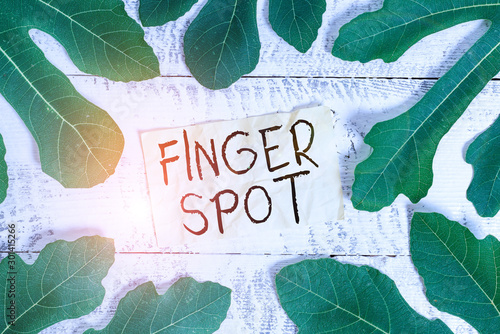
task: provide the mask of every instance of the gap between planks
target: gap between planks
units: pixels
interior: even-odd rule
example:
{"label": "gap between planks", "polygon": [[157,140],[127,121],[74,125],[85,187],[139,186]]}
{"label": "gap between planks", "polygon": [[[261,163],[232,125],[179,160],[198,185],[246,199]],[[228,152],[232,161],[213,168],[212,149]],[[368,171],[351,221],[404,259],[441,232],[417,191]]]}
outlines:
{"label": "gap between planks", "polygon": [[[440,77],[403,77],[395,76],[391,77],[387,76],[345,76],[296,76],[292,75],[286,76],[278,76],[275,75],[271,76],[243,76],[239,79],[322,79],[343,80],[347,79],[364,80],[370,79],[379,80],[417,80],[436,81],[440,79]],[[194,76],[184,75],[161,75],[156,78],[189,78],[194,79]],[[84,74],[76,73],[78,74],[67,74],[66,77],[99,77],[99,76]],[[500,78],[493,78],[489,81],[500,81]]]}
{"label": "gap between planks", "polygon": [[[283,256],[316,257],[328,257],[332,258],[339,257],[360,257],[367,258],[388,257],[392,258],[401,257],[409,257],[412,255],[406,254],[376,254],[378,255],[370,254],[338,254],[294,253],[284,253],[278,254],[264,253],[260,254],[250,253],[203,253],[195,252],[197,253],[187,252],[160,252],[157,251],[153,252],[115,252],[115,254],[126,255],[126,254],[135,255],[184,255],[223,256],[231,255],[232,256],[275,256],[279,257]],[[15,254],[40,254],[40,251],[16,251]],[[7,255],[11,252],[5,251],[0,251],[0,254],[5,254]]]}
{"label": "gap between planks", "polygon": [[[289,75],[283,76],[274,75],[266,76],[253,76],[245,75],[239,79],[353,79],[366,80],[366,79],[391,80],[439,80],[439,77],[403,77],[395,76],[391,77],[387,76],[328,76],[324,75],[312,76]],[[155,78],[187,78],[196,79],[192,76],[188,75],[161,75]],[[77,73],[75,74],[66,74],[67,77],[93,77],[102,78],[98,76],[81,73]],[[500,81],[500,78],[494,78],[490,81]]]}

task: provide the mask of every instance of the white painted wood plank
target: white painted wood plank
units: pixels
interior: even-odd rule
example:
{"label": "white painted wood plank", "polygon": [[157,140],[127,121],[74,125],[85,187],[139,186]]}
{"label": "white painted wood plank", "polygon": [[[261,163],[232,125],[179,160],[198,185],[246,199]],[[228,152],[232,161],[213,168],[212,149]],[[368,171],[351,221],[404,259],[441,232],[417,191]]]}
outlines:
{"label": "white painted wood plank", "polygon": [[333,44],[339,33],[341,26],[347,23],[362,13],[378,10],[382,5],[382,1],[377,0],[359,1],[338,0],[327,3],[327,10],[323,17],[323,23],[317,39],[310,50],[305,54],[301,54],[275,34],[267,20],[268,16],[265,1],[260,1],[259,30],[262,42],[261,59],[257,68],[251,75],[264,76],[279,76],[283,74],[293,76],[375,77],[441,77],[484,32],[487,28],[485,22],[478,21],[468,24],[461,25],[427,38],[413,47],[397,62],[387,64],[380,60],[376,60],[365,64],[358,62],[347,62],[335,57],[331,53]]}
{"label": "white painted wood plank", "polygon": [[[0,129],[6,144],[10,183],[7,200],[0,206],[0,219],[5,222],[16,222],[19,226],[18,251],[38,251],[48,242],[58,239],[71,239],[83,235],[97,234],[115,239],[118,251],[148,252],[153,251],[176,252],[268,254],[407,255],[409,219],[413,210],[438,211],[451,219],[466,223],[480,238],[490,233],[500,238],[500,226],[498,218],[480,218],[464,196],[473,171],[462,159],[466,145],[496,118],[500,85],[496,82],[491,82],[465,113],[439,146],[435,162],[435,182],[428,197],[415,206],[402,196],[391,206],[376,213],[361,212],[353,209],[349,200],[355,164],[369,155],[369,148],[362,143],[362,138],[376,122],[390,118],[406,110],[431,87],[432,81],[410,80],[341,79],[243,79],[231,88],[214,92],[201,88],[193,78],[162,78],[140,83],[115,83],[99,78],[78,76],[70,78],[82,94],[111,114],[125,134],[126,146],[115,175],[103,184],[90,189],[66,189],[41,172],[35,143],[19,118],[5,101],[0,102],[3,117]],[[254,236],[240,240],[222,240],[214,244],[198,244],[160,249],[156,247],[139,135],[143,131],[223,119],[232,119],[280,111],[290,111],[296,108],[321,104],[336,110],[339,156],[344,197],[346,219],[282,232],[276,235]],[[0,241],[1,249],[6,249],[5,238]]]}
{"label": "white painted wood plank", "polygon": [[[287,265],[295,263],[310,257],[300,256],[215,255],[137,254],[117,254],[115,262],[103,282],[106,292],[103,304],[90,314],[77,319],[64,321],[40,332],[44,334],[67,333],[82,333],[89,328],[101,329],[107,325],[113,316],[119,301],[127,292],[148,281],[152,281],[161,295],[180,277],[190,276],[200,282],[211,281],[224,285],[232,290],[230,307],[227,318],[217,332],[223,334],[235,333],[242,334],[267,333],[274,334],[289,334],[296,333],[296,327],[286,314],[279,304],[275,288],[275,276],[280,269]],[[477,333],[469,325],[459,318],[440,312],[429,304],[425,297],[421,281],[408,256],[389,257],[364,257],[336,257],[338,261],[359,265],[368,265],[376,268],[393,279],[403,297],[417,312],[430,319],[437,318],[442,320],[456,333]]]}
{"label": "white painted wood plank", "polygon": [[[322,77],[434,78],[442,76],[489,26],[483,21],[467,23],[430,36],[413,47],[397,62],[386,64],[379,60],[365,64],[345,62],[332,56],[331,49],[340,27],[361,13],[381,8],[382,0],[329,0],[319,38],[307,54],[300,54],[275,34],[267,21],[267,1],[258,0],[258,23],[262,47],[259,65],[249,76],[259,77],[242,79],[228,89],[214,92],[204,89],[193,78],[174,78],[191,75],[184,62],[182,43],[183,33],[207,0],[201,0],[186,16],[161,27],[146,28],[146,39],[153,47],[159,58],[163,77],[139,83],[115,83],[105,79],[85,75],[77,70],[58,43],[43,33],[32,31],[33,40],[64,73],[77,75],[70,78],[80,92],[91,101],[108,111],[125,133],[126,147],[116,173],[106,183],[91,189],[65,189],[40,171],[36,144],[12,108],[0,97],[1,122],[0,131],[7,145],[10,185],[7,199],[0,207],[0,224],[15,222],[18,227],[18,250],[24,252],[23,257],[32,260],[47,243],[60,239],[73,240],[83,235],[97,234],[114,238],[118,252],[116,261],[104,283],[107,290],[104,304],[88,316],[58,324],[43,333],[80,333],[90,327],[102,328],[109,322],[120,298],[139,284],[151,279],[162,293],[178,278],[189,275],[200,281],[213,280],[234,289],[228,318],[218,333],[296,333],[296,328],[280,307],[275,294],[274,275],[284,266],[306,258],[335,254],[343,262],[371,265],[392,277],[406,300],[422,315],[442,318],[456,333],[476,333],[460,319],[438,312],[425,299],[422,284],[409,258],[408,239],[409,219],[414,210],[437,211],[467,226],[480,238],[490,233],[500,239],[500,218],[480,218],[464,196],[473,171],[462,159],[469,142],[497,117],[500,84],[494,81],[486,87],[440,144],[434,163],[434,184],[426,198],[415,206],[402,196],[390,207],[375,213],[357,212],[349,202],[355,164],[369,155],[369,148],[362,143],[362,138],[376,122],[390,118],[410,108],[433,84],[433,80],[327,79]],[[159,128],[179,126],[222,119],[233,119],[279,111],[286,111],[319,104],[327,105],[336,111],[339,156],[346,214],[346,219],[283,232],[277,235],[255,236],[241,240],[225,240],[215,244],[199,244],[161,249],[156,248],[139,136],[140,132]],[[132,17],[137,18],[138,0],[125,0],[126,8]],[[7,231],[0,233],[0,258],[5,255]],[[180,252],[185,254],[157,254],[153,252]]]}
{"label": "white painted wood plank", "polygon": [[[268,21],[268,1],[258,0],[258,26],[261,44],[260,59],[257,67],[249,76],[280,77],[296,76],[317,77],[376,77],[433,78],[442,76],[474,43],[488,28],[487,22],[481,20],[462,24],[427,37],[415,45],[396,62],[387,64],[379,59],[365,64],[342,61],[331,54],[334,41],[338,35],[340,27],[364,12],[374,11],[382,7],[382,0],[359,0],[354,2],[349,0],[328,1],[327,10],[323,16],[323,23],[317,39],[310,50],[304,54],[297,51],[278,36],[272,29]],[[162,76],[189,76],[190,72],[184,62],[183,45],[183,38],[188,26],[196,16],[206,1],[201,0],[184,16],[177,20],[158,27],[145,28],[146,40],[154,49],[159,59]],[[33,31],[32,36],[35,42],[62,71],[68,74],[82,74],[71,62],[63,48],[52,38],[41,32]],[[126,8],[130,16],[138,21],[139,0],[125,0]]]}

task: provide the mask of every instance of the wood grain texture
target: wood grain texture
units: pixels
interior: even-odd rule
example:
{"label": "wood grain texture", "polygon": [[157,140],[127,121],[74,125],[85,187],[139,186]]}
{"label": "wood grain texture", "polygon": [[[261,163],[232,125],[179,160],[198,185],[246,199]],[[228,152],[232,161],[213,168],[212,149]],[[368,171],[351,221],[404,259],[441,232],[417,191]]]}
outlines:
{"label": "wood grain texture", "polygon": [[[278,36],[272,29],[268,20],[268,2],[260,0],[258,4],[257,21],[261,43],[260,60],[255,70],[247,76],[256,77],[372,77],[381,78],[392,77],[415,78],[436,78],[445,74],[488,28],[488,23],[480,20],[459,25],[428,37],[416,44],[396,62],[387,64],[379,59],[365,64],[341,61],[330,53],[341,26],[364,12],[377,10],[382,7],[382,0],[361,0],[357,1],[341,0],[328,1],[326,11],[323,17],[323,24],[318,33],[318,37],[308,52],[304,54],[300,53]],[[152,46],[160,61],[160,68],[162,76],[189,76],[190,72],[184,62],[183,45],[184,34],[190,24],[207,1],[201,0],[185,15],[179,19],[161,26],[145,28],[147,42]],[[64,49],[51,37],[39,31],[33,30],[31,34],[35,42],[65,74],[82,74],[67,58]],[[139,0],[127,0],[126,9],[130,16],[138,21]]]}
{"label": "wood grain texture", "polygon": [[[212,280],[234,289],[228,318],[217,333],[296,333],[296,328],[279,306],[275,291],[274,276],[283,266],[308,258],[335,256],[343,262],[372,265],[391,277],[411,306],[426,317],[438,317],[447,323],[455,333],[476,333],[472,328],[457,318],[438,312],[425,299],[421,282],[410,260],[408,241],[409,222],[413,211],[438,212],[467,226],[479,239],[490,233],[500,239],[500,218],[480,218],[465,197],[473,170],[463,159],[468,144],[497,117],[500,94],[500,81],[492,81],[474,101],[440,144],[434,162],[434,184],[426,198],[414,205],[401,195],[391,206],[376,213],[355,211],[349,201],[355,164],[369,156],[370,150],[362,138],[376,122],[389,119],[405,111],[418,101],[440,76],[447,71],[487,28],[486,22],[476,21],[438,33],[417,44],[398,61],[391,64],[375,61],[365,64],[344,62],[331,56],[330,51],[340,26],[365,11],[381,8],[382,0],[329,1],[318,39],[307,54],[300,54],[276,35],[267,21],[267,1],[259,1],[258,22],[262,45],[260,62],[255,71],[226,90],[214,91],[204,89],[192,78],[184,63],[181,37],[206,0],[201,0],[183,18],[160,27],[146,28],[146,37],[160,59],[162,77],[142,82],[118,83],[80,73],[70,61],[60,45],[44,33],[32,31],[31,36],[53,63],[68,75],[79,92],[92,102],[109,112],[122,130],[126,141],[124,153],[115,174],[103,184],[90,189],[67,189],[41,172],[36,144],[21,120],[4,99],[0,97],[0,129],[5,141],[10,185],[6,201],[0,205],[0,258],[6,255],[7,223],[17,223],[17,249],[27,261],[32,261],[46,244],[59,239],[74,240],[83,235],[97,234],[115,239],[116,261],[104,283],[107,290],[104,304],[87,317],[63,322],[48,329],[44,333],[81,333],[89,327],[103,328],[112,317],[119,299],[140,283],[151,279],[162,293],[179,277],[189,275],[200,281]],[[335,111],[337,143],[345,207],[345,219],[241,240],[223,240],[214,244],[198,244],[160,249],[156,246],[140,141],[140,132],[220,120],[234,119],[324,104]],[[125,0],[125,6],[130,15],[137,19],[138,0]]]}
{"label": "wood grain texture", "polygon": [[[296,328],[280,306],[275,289],[274,277],[281,268],[307,258],[303,256],[288,256],[272,255],[262,256],[240,255],[192,255],[126,254],[117,254],[116,261],[107,277],[102,282],[107,291],[103,304],[90,314],[75,320],[61,322],[42,332],[44,334],[69,333],[81,333],[89,327],[99,329],[105,327],[114,314],[119,300],[129,291],[147,281],[152,281],[161,295],[180,277],[190,276],[201,282],[208,280],[217,282],[232,289],[232,299],[227,318],[216,333],[226,334],[234,333],[243,334],[268,333],[296,333]],[[339,261],[359,265],[368,265],[379,268],[382,272],[393,278],[400,292],[409,304],[421,314],[429,318],[439,317],[456,333],[475,333],[461,319],[439,312],[426,301],[417,274],[408,256],[394,257],[340,257],[335,258]]]}
{"label": "wood grain texture", "polygon": [[[355,164],[369,154],[369,149],[361,139],[374,123],[405,111],[429,89],[435,81],[427,80],[283,78],[263,78],[243,79],[229,89],[214,92],[201,88],[193,78],[161,78],[139,83],[114,83],[105,79],[85,76],[75,76],[70,79],[83,95],[109,112],[124,132],[126,144],[123,156],[115,174],[105,183],[91,189],[65,189],[41,172],[35,143],[16,114],[4,100],[0,102],[3,119],[0,130],[6,141],[10,183],[7,200],[0,206],[0,219],[5,223],[15,222],[18,227],[18,250],[31,259],[49,242],[59,239],[73,240],[83,235],[97,234],[115,239],[117,250],[117,262],[107,279],[108,298],[104,305],[90,315],[78,320],[67,321],[47,330],[46,333],[79,332],[90,326],[103,327],[110,319],[120,297],[141,282],[151,279],[159,286],[168,287],[180,276],[190,275],[199,280],[213,280],[234,289],[233,302],[228,319],[218,333],[295,333],[296,329],[277,304],[272,276],[284,265],[306,258],[334,255],[345,256],[346,262],[355,259],[381,269],[400,284],[403,295],[423,315],[442,318],[458,333],[475,333],[470,327],[457,319],[431,309],[423,296],[423,287],[409,260],[408,238],[409,220],[413,210],[438,211],[467,225],[479,238],[491,234],[500,237],[498,218],[480,219],[464,195],[471,176],[471,168],[462,161],[466,146],[478,132],[492,123],[497,113],[496,102],[500,94],[500,84],[495,82],[490,83],[441,143],[435,161],[435,183],[428,197],[415,206],[402,196],[390,207],[373,214],[354,210],[349,200]],[[322,104],[335,110],[336,128],[339,138],[338,148],[345,205],[345,219],[265,236],[255,236],[241,240],[224,240],[215,244],[199,244],[159,250],[154,243],[153,227],[139,136],[142,131],[226,119],[232,119],[279,111],[290,111],[296,108]],[[0,248],[5,254],[7,238],[1,238]]]}
{"label": "wood grain texture", "polygon": [[[438,210],[455,220],[474,219],[481,223],[477,233],[500,235],[500,230],[495,218],[478,220],[473,207],[464,197],[471,175],[471,168],[463,160],[463,150],[467,142],[493,121],[496,114],[495,97],[498,87],[493,82],[469,109],[440,146],[436,159],[436,183],[429,196],[416,206],[401,196],[393,205],[375,214],[353,210],[349,200],[355,164],[369,154],[369,148],[362,143],[362,137],[374,123],[401,113],[417,100],[433,82],[416,80],[342,79],[245,79],[228,89],[215,92],[203,89],[191,78],[162,78],[140,83],[115,83],[99,78],[76,76],[71,79],[82,94],[110,113],[122,130],[126,139],[124,154],[115,174],[102,185],[89,189],[65,189],[40,171],[35,144],[16,115],[4,101],[2,106],[5,116],[0,129],[5,139],[11,184],[7,198],[0,208],[0,216],[7,221],[23,221],[32,233],[21,233],[18,245],[20,251],[39,251],[47,242],[62,238],[75,238],[83,234],[98,234],[116,239],[117,251],[150,252],[178,252],[268,254],[320,254],[407,255],[409,216],[414,208],[425,211]],[[158,128],[173,127],[221,119],[231,119],[278,111],[290,111],[294,108],[322,104],[335,110],[336,126],[335,130],[339,136],[338,149],[346,215],[345,221],[332,221],[314,226],[307,226],[264,236],[253,236],[246,242],[221,241],[215,244],[200,244],[157,249],[155,242],[148,193],[139,136],[140,132]],[[2,240],[2,249],[6,249],[6,242]]]}

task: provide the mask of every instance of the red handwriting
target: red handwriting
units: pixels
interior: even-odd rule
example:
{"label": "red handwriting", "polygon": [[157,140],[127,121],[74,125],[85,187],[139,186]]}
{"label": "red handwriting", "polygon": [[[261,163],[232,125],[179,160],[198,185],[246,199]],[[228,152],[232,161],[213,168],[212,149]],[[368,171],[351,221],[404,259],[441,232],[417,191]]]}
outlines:
{"label": "red handwriting", "polygon": [[[209,140],[209,146],[205,147],[197,141],[190,142],[187,132],[183,129],[182,144],[177,139],[158,144],[161,158],[160,162],[165,186],[169,185],[168,173],[170,164],[184,161],[187,181],[192,181],[194,177],[193,167],[195,167],[197,177],[200,181],[204,181],[204,173],[209,173],[218,178],[221,172],[219,165],[220,160],[228,171],[236,175],[242,175],[253,169],[259,156],[256,150],[248,147],[240,147],[234,152],[228,153],[228,145],[239,136],[250,137],[249,132],[241,131],[235,131],[227,135],[221,146],[220,151],[216,150],[216,143],[214,139]],[[202,228],[194,229],[184,223],[185,229],[195,235],[202,235],[208,230],[210,223],[204,212],[194,207],[196,202],[209,200],[213,205],[217,219],[217,226],[220,233],[224,234],[223,214],[228,215],[235,211],[241,201],[238,194],[230,189],[225,189],[218,192],[211,198],[204,199],[201,195],[190,193],[185,194],[180,201],[180,207],[184,213],[198,216],[202,223]],[[300,218],[297,201],[296,178],[310,174],[310,170],[301,170],[297,172],[284,175],[276,175],[283,168],[290,165],[291,161],[279,161],[284,158],[282,154],[277,154],[281,147],[274,136],[274,142],[270,142],[269,134],[281,129],[284,125],[275,125],[270,127],[257,130],[260,136],[268,173],[273,173],[272,179],[275,183],[289,180],[290,184],[290,192],[295,221],[298,225]],[[319,168],[318,164],[308,154],[314,142],[314,126],[306,120],[300,119],[290,126],[288,140],[292,140],[293,154],[297,166],[302,166],[303,162],[307,160],[311,167]],[[264,186],[254,185],[247,190],[243,198],[243,205],[246,215],[251,223],[260,224],[268,220],[272,212],[272,200]],[[251,198],[257,198],[260,203],[267,203],[267,211],[263,217],[261,213],[254,213],[249,203]],[[177,145],[184,145],[184,157],[168,154],[169,148]],[[296,127],[306,127],[310,138],[302,138],[300,143]],[[239,169],[235,167],[234,160],[229,160],[238,157],[238,163]],[[191,147],[194,147],[194,159],[192,159]],[[190,198],[189,204],[185,203]],[[242,164],[246,167],[241,168]]]}

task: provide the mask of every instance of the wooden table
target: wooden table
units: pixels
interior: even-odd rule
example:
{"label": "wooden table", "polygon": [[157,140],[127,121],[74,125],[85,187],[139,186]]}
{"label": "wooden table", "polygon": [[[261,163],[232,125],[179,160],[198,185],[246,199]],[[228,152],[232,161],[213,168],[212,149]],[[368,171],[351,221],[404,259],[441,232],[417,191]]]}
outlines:
{"label": "wooden table", "polygon": [[[458,318],[439,312],[429,304],[424,295],[422,283],[409,257],[409,221],[414,211],[438,212],[467,226],[480,239],[490,233],[500,239],[500,218],[480,218],[464,196],[472,175],[472,168],[463,159],[466,148],[474,137],[492,123],[499,113],[500,81],[493,80],[474,101],[440,144],[434,162],[435,181],[427,197],[415,205],[401,195],[391,206],[376,213],[361,212],[353,209],[350,200],[354,166],[368,156],[370,150],[362,138],[376,122],[389,119],[407,110],[421,98],[429,89],[488,28],[485,21],[476,21],[455,27],[426,38],[413,47],[398,62],[386,64],[379,60],[365,64],[345,62],[332,56],[331,49],[340,27],[358,15],[381,7],[381,0],[329,1],[318,39],[306,54],[300,54],[276,35],[267,20],[267,1],[259,1],[258,20],[262,48],[260,62],[254,71],[227,89],[214,91],[203,88],[190,74],[183,61],[182,40],[185,30],[206,1],[202,1],[180,20],[159,27],[146,29],[146,39],[153,47],[160,60],[162,76],[148,81],[123,83],[81,73],[70,61],[62,47],[50,37],[38,31],[32,31],[33,39],[55,65],[66,73],[79,92],[111,115],[123,131],[126,143],[123,155],[115,174],[103,184],[90,189],[66,189],[41,171],[36,144],[17,114],[2,97],[0,103],[2,118],[0,127],[8,152],[6,157],[10,184],[6,201],[0,205],[1,225],[13,222],[18,225],[18,250],[27,262],[32,263],[45,245],[59,239],[71,241],[81,236],[98,234],[115,240],[116,260],[104,282],[106,293],[104,303],[92,313],[79,319],[60,322],[43,333],[81,333],[89,327],[102,328],[109,322],[120,299],[139,284],[151,279],[161,294],[180,277],[191,276],[199,281],[215,281],[232,289],[232,301],[228,316],[218,333],[296,333],[297,329],[279,305],[273,277],[283,266],[310,258],[333,257],[342,262],[371,265],[392,278],[409,304],[426,317],[443,319],[455,333],[476,333],[471,327]],[[155,243],[151,211],[139,133],[153,129],[181,126],[217,120],[227,120],[324,104],[335,111],[336,127],[340,140],[337,145],[345,205],[345,220],[327,222],[291,232],[284,231],[277,237],[259,237],[159,249]],[[133,18],[137,18],[138,0],[126,0],[126,9]],[[1,239],[2,256],[6,255],[6,231]]]}

